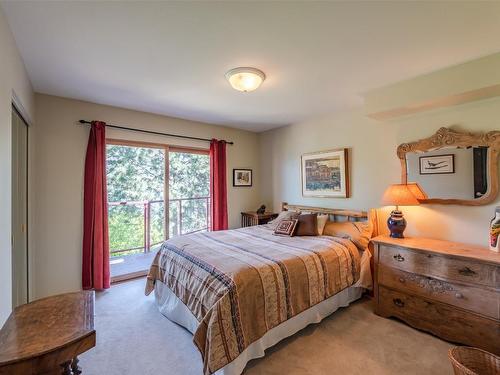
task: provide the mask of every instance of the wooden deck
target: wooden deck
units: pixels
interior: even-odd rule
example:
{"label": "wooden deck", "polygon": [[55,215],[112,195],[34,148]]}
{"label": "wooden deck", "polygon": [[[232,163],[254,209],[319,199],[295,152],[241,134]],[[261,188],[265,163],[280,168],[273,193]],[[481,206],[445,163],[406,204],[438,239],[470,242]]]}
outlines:
{"label": "wooden deck", "polygon": [[142,253],[130,255],[113,257],[110,260],[110,264],[111,282],[117,282],[146,275],[153,260],[159,248],[159,247],[147,253]]}

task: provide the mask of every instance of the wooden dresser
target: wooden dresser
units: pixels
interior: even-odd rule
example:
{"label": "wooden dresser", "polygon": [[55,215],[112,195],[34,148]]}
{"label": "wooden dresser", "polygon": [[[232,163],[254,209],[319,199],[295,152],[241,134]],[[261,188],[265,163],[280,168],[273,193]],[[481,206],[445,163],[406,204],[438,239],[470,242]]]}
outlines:
{"label": "wooden dresser", "polygon": [[276,213],[266,212],[262,214],[258,214],[254,211],[249,211],[247,212],[241,212],[241,226],[244,227],[267,224],[270,221],[276,218],[279,215]]}
{"label": "wooden dresser", "polygon": [[490,251],[486,248],[445,241],[420,238],[393,239],[388,236],[378,236],[372,240],[375,251],[374,265],[375,269],[375,312],[382,317],[395,317],[416,328],[432,333],[449,341],[477,347],[500,355],[500,254]]}

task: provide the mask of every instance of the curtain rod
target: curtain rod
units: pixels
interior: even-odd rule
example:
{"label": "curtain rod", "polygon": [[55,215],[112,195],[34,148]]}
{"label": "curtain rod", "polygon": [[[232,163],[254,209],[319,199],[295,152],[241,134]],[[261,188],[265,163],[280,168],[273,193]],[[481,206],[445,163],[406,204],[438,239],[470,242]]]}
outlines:
{"label": "curtain rod", "polygon": [[[173,134],[159,132],[141,129],[125,127],[123,126],[108,124],[106,124],[107,127],[125,130],[145,133],[158,135],[172,137],[195,140],[211,142],[211,139],[196,137],[188,136]],[[83,120],[79,120],[80,125],[81,124],[91,124],[91,121]],[[227,144],[233,145],[234,143],[235,142],[229,141],[223,141]]]}

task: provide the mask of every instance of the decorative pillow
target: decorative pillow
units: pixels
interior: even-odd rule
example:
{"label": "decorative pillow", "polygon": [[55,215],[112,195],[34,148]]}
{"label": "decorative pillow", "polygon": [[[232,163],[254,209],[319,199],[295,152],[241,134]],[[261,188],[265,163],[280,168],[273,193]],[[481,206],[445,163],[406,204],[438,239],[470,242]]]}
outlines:
{"label": "decorative pillow", "polygon": [[328,214],[318,214],[317,217],[317,227],[318,235],[322,235],[324,230],[324,228],[328,220],[329,216]]}
{"label": "decorative pillow", "polygon": [[297,219],[298,219],[296,231],[295,236],[317,236],[318,234],[317,213],[313,213],[311,214],[303,214],[299,215]]}
{"label": "decorative pillow", "polygon": [[333,236],[345,238],[349,239],[361,250],[365,250],[367,247],[372,234],[373,229],[370,221],[361,222],[336,222],[328,221],[324,228],[323,235]]}
{"label": "decorative pillow", "polygon": [[297,223],[298,219],[294,219],[290,220],[283,220],[278,223],[274,231],[274,234],[281,235],[293,236],[296,228]]}
{"label": "decorative pillow", "polygon": [[278,217],[267,223],[271,225],[271,229],[275,230],[277,226],[281,221],[286,220],[292,220],[297,218],[300,214],[300,212],[292,211],[282,211],[278,216]]}

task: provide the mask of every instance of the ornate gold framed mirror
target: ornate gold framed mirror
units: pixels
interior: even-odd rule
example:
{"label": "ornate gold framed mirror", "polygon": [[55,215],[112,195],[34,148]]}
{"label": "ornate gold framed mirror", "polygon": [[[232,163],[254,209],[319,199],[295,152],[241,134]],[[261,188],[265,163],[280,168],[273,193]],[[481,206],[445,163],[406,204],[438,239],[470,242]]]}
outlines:
{"label": "ornate gold framed mirror", "polygon": [[466,133],[442,127],[431,137],[408,143],[401,144],[396,151],[401,163],[401,179],[404,184],[411,182],[417,182],[428,198],[420,200],[421,203],[456,204],[476,206],[490,203],[496,199],[499,185],[498,176],[499,172],[498,159],[500,148],[500,131],[493,131],[486,133]]}

